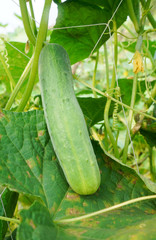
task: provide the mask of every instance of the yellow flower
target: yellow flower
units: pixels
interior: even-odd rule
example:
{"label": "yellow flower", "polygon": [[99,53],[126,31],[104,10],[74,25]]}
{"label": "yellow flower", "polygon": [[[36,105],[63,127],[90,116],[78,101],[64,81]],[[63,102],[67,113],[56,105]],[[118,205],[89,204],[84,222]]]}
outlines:
{"label": "yellow flower", "polygon": [[142,57],[139,51],[136,51],[134,55],[132,61],[133,59],[133,72],[136,74],[140,72],[144,72],[143,62]]}

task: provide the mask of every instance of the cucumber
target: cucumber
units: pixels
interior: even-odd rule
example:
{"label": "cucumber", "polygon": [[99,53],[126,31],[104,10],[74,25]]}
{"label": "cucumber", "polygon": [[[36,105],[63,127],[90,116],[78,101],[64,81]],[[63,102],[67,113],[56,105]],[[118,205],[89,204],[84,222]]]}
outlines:
{"label": "cucumber", "polygon": [[98,165],[90,139],[84,117],[74,93],[72,75],[70,63],[68,55],[64,48],[57,44],[48,44],[42,48],[39,60],[39,78],[44,112],[48,130],[55,152],[68,182],[72,189],[77,193],[81,195],[87,195],[94,194],[99,187],[101,179]]}

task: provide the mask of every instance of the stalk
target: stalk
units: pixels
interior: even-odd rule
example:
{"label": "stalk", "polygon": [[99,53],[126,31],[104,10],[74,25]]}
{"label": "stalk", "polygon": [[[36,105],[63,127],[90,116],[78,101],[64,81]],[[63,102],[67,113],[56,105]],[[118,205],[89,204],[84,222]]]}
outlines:
{"label": "stalk", "polygon": [[147,109],[151,106],[152,102],[153,104],[153,99],[155,99],[156,97],[156,85],[155,83],[154,87],[151,92],[150,97],[145,103],[146,110]]}
{"label": "stalk", "polygon": [[52,1],[53,0],[45,0],[44,8],[43,11],[40,26],[36,42],[36,44],[34,52],[34,57],[31,70],[30,75],[28,82],[28,84],[26,88],[26,90],[19,106],[17,109],[17,111],[22,111],[25,107],[29,99],[34,85],[35,79],[37,73],[38,67],[38,63],[39,57],[44,41],[45,40],[48,26],[49,13]]}
{"label": "stalk", "polygon": [[105,41],[104,46],[104,55],[105,59],[106,73],[106,80],[107,92],[109,89],[109,68],[108,59],[107,46]]}
{"label": "stalk", "polygon": [[36,37],[37,33],[37,29],[36,25],[34,12],[32,2],[32,0],[29,0],[30,11],[31,13],[32,21],[32,25],[33,31]]}
{"label": "stalk", "polygon": [[[95,87],[96,83],[96,78],[97,68],[99,57],[99,49],[97,52],[95,65],[94,70],[92,82],[93,87]],[[97,97],[97,95],[95,91],[93,89],[93,94],[96,99]]]}
{"label": "stalk", "polygon": [[[153,17],[150,11],[147,13],[147,17],[153,28],[156,28],[156,21]],[[146,6],[144,5],[146,4],[145,0],[140,0],[143,7],[145,9]]]}
{"label": "stalk", "polygon": [[30,71],[31,65],[32,65],[33,57],[32,57],[28,63],[25,69],[24,70],[24,71],[21,76],[12,93],[13,94],[11,94],[9,99],[5,107],[5,110],[9,110],[11,107],[21,87],[24,82]]}
{"label": "stalk", "polygon": [[[133,116],[133,110],[130,110],[128,120],[128,126],[127,126],[128,128],[126,134],[125,143],[123,153],[123,160],[122,158],[123,163],[126,163],[128,153],[129,139],[129,133],[128,129],[131,129],[132,122]],[[134,78],[133,79],[133,83],[132,94],[130,107],[133,108],[134,108],[135,101],[136,97],[137,89],[137,84],[138,74],[135,74]]]}
{"label": "stalk", "polygon": [[110,99],[115,102],[127,109],[128,109],[140,114],[141,115],[147,118],[148,118],[152,119],[156,121],[156,118],[151,115],[145,113],[138,109],[132,108],[131,107],[127,105],[122,102],[122,103],[118,100],[115,98],[114,98],[107,93],[105,91],[105,93],[101,91],[98,89],[94,88],[90,85],[86,83],[86,82],[75,77],[76,80],[81,83],[87,87],[91,89],[93,89],[101,95],[109,99]]}
{"label": "stalk", "polygon": [[[112,131],[110,127],[109,120],[109,111],[111,103],[111,99],[107,99],[106,106],[105,104],[104,117],[104,121],[106,129],[112,144],[114,149],[114,153],[116,158],[119,158],[119,153],[116,142],[113,135]],[[110,89],[106,89],[109,90],[110,90],[114,88],[115,87],[116,79],[116,75],[117,59],[118,54],[117,45],[117,28],[115,20],[113,23],[114,31],[114,60],[115,60],[113,69],[113,73]]]}
{"label": "stalk", "polygon": [[[133,118],[133,110],[130,110],[128,120],[127,126],[127,130],[126,135],[124,148],[123,153],[123,160],[122,158],[123,163],[126,163],[128,152],[129,140],[129,136]],[[131,99],[131,103],[130,105],[131,109],[134,109],[135,102],[137,90],[137,85],[138,75],[137,72],[134,76],[133,81],[132,94]],[[141,51],[142,43],[142,35],[139,35],[138,38],[136,45],[136,46],[135,50],[137,51]]]}
{"label": "stalk", "polygon": [[36,39],[32,30],[31,25],[29,20],[29,16],[27,8],[26,1],[24,0],[19,0],[19,1],[21,12],[23,22],[24,28],[28,38],[33,45],[35,45],[36,41]]}
{"label": "stalk", "polygon": [[138,31],[140,30],[139,25],[134,11],[132,0],[127,0],[127,4],[129,12],[130,17],[134,25],[136,32],[140,32]]}

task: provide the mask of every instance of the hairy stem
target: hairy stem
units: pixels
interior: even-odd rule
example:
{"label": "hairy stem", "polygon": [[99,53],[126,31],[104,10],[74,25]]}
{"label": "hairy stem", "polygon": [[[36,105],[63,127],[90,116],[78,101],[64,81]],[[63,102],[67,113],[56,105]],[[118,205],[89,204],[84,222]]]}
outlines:
{"label": "hairy stem", "polygon": [[33,45],[35,45],[36,41],[36,39],[31,27],[30,21],[29,20],[29,16],[27,7],[26,2],[25,0],[19,0],[19,1],[21,12],[23,22],[24,28],[28,38]]}
{"label": "hairy stem", "polygon": [[29,99],[34,85],[35,79],[37,73],[38,67],[38,62],[40,53],[43,46],[43,43],[46,37],[48,25],[49,13],[52,1],[53,0],[45,0],[44,8],[43,11],[40,26],[36,42],[36,44],[34,52],[34,57],[30,74],[27,87],[25,91],[24,95],[18,108],[17,107],[17,111],[22,111],[25,107]]}
{"label": "hairy stem", "polygon": [[13,91],[5,107],[5,110],[9,110],[11,107],[21,87],[24,82],[30,71],[31,65],[32,65],[33,57],[32,57],[28,63],[25,69],[24,70],[24,71],[21,76]]}

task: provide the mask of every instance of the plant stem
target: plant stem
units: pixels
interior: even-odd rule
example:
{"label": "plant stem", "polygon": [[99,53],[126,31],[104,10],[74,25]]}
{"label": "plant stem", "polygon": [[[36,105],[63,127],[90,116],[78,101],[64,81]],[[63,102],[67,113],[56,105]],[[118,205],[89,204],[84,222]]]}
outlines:
{"label": "plant stem", "polygon": [[73,222],[78,221],[82,221],[80,220],[86,219],[91,217],[96,216],[100,214],[104,214],[103,213],[112,211],[121,207],[126,206],[130,204],[137,203],[135,202],[143,201],[147,200],[154,199],[156,198],[156,195],[148,195],[150,196],[145,196],[137,198],[132,199],[116,205],[97,211],[87,214],[85,214],[85,215],[73,218],[57,220],[56,222],[54,219],[54,222],[59,224],[62,223],[64,224],[65,223]]}
{"label": "plant stem", "polygon": [[5,110],[9,110],[11,107],[21,87],[23,83],[28,75],[29,74],[33,59],[33,56],[32,56],[25,69],[24,70],[24,71],[21,76],[12,93],[5,107]]}
{"label": "plant stem", "polygon": [[134,25],[136,32],[139,32],[140,28],[139,30],[139,26],[134,10],[132,0],[127,0],[127,4],[129,12],[130,17]]}
{"label": "plant stem", "polygon": [[152,158],[153,170],[154,180],[156,180],[156,148],[155,145],[152,149]]}
{"label": "plant stem", "polygon": [[[112,144],[114,149],[114,153],[116,158],[119,158],[119,150],[118,152],[117,144],[114,138],[112,131],[110,127],[109,120],[109,111],[111,103],[111,99],[107,99],[106,106],[105,104],[104,117],[104,121],[106,129]],[[118,51],[117,46],[117,28],[115,20],[113,23],[114,31],[114,60],[113,73],[110,89],[107,90],[109,90],[113,89],[115,86],[116,80],[116,76],[117,60]]]}
{"label": "plant stem", "polygon": [[4,217],[5,216],[0,216],[0,220],[4,221],[11,222],[18,224],[20,224],[20,220],[12,218]]}
{"label": "plant stem", "polygon": [[[147,13],[147,17],[153,28],[156,28],[156,21],[153,17],[150,11]],[[141,0],[141,3],[144,9],[146,9],[147,5],[146,7],[146,4],[145,0]],[[148,7],[149,7],[149,6],[148,5]]]}
{"label": "plant stem", "polygon": [[39,56],[43,45],[44,39],[45,41],[48,25],[49,13],[52,1],[53,0],[45,0],[44,8],[43,11],[40,26],[36,42],[36,44],[34,52],[34,57],[30,74],[27,87],[23,97],[19,106],[17,109],[17,111],[22,111],[25,107],[29,99],[34,85],[35,79],[37,72],[38,68],[38,64]]}
{"label": "plant stem", "polygon": [[156,182],[156,147],[152,147],[154,148],[151,148],[151,152],[150,156],[151,154],[150,159],[150,169],[152,180],[152,181]]}
{"label": "plant stem", "polygon": [[[95,87],[96,83],[96,78],[97,68],[99,57],[99,49],[97,52],[95,65],[94,70],[92,82],[93,87]],[[93,94],[96,99],[97,97],[97,95],[95,91],[93,89]]]}
{"label": "plant stem", "polygon": [[34,12],[32,2],[32,0],[29,0],[30,12],[31,10],[32,24],[33,31],[36,37],[37,34],[37,30],[36,25]]}
{"label": "plant stem", "polygon": [[154,69],[156,64],[151,53],[148,49],[145,44],[143,44],[143,48],[146,53],[147,57],[150,59],[153,69]]}
{"label": "plant stem", "polygon": [[[128,152],[129,140],[129,136],[132,122],[133,116],[133,110],[130,110],[128,119],[127,130],[126,135],[124,148],[123,153],[123,157],[122,159],[123,163],[126,163]],[[133,86],[132,90],[131,103],[130,107],[133,108],[134,108],[135,100],[136,99],[137,85],[138,74],[135,74],[135,75],[133,79]]]}
{"label": "plant stem", "polygon": [[10,71],[9,68],[8,68],[4,58],[2,54],[1,53],[0,51],[0,59],[4,68],[7,75],[10,81],[10,87],[12,91],[14,86],[15,87],[16,84],[15,83]]}
{"label": "plant stem", "polygon": [[123,26],[135,39],[136,37],[136,36],[127,25],[123,24]]}
{"label": "plant stem", "polygon": [[156,97],[156,85],[155,83],[154,87],[151,92],[150,97],[145,103],[146,109],[148,109],[151,105],[153,103],[153,99],[155,99]]}
{"label": "plant stem", "polygon": [[106,80],[107,92],[109,89],[109,68],[108,59],[107,46],[105,41],[104,46],[104,55],[105,59],[106,73]]}
{"label": "plant stem", "polygon": [[33,45],[35,45],[36,41],[36,39],[31,27],[30,21],[29,20],[29,16],[27,8],[26,1],[24,0],[19,0],[20,8],[23,22],[24,28],[28,38]]}
{"label": "plant stem", "polygon": [[77,78],[76,79],[76,80],[84,85],[89,88],[94,90],[100,94],[101,95],[107,98],[112,100],[113,101],[126,108],[127,109],[132,110],[134,112],[138,113],[143,116],[151,119],[156,120],[156,118],[150,115],[143,112],[141,112],[141,110],[136,109],[132,108],[129,106],[125,104],[120,102],[120,101],[116,99],[111,96],[106,92],[105,93],[101,91],[98,89],[94,88],[90,85],[88,84],[84,81]]}

